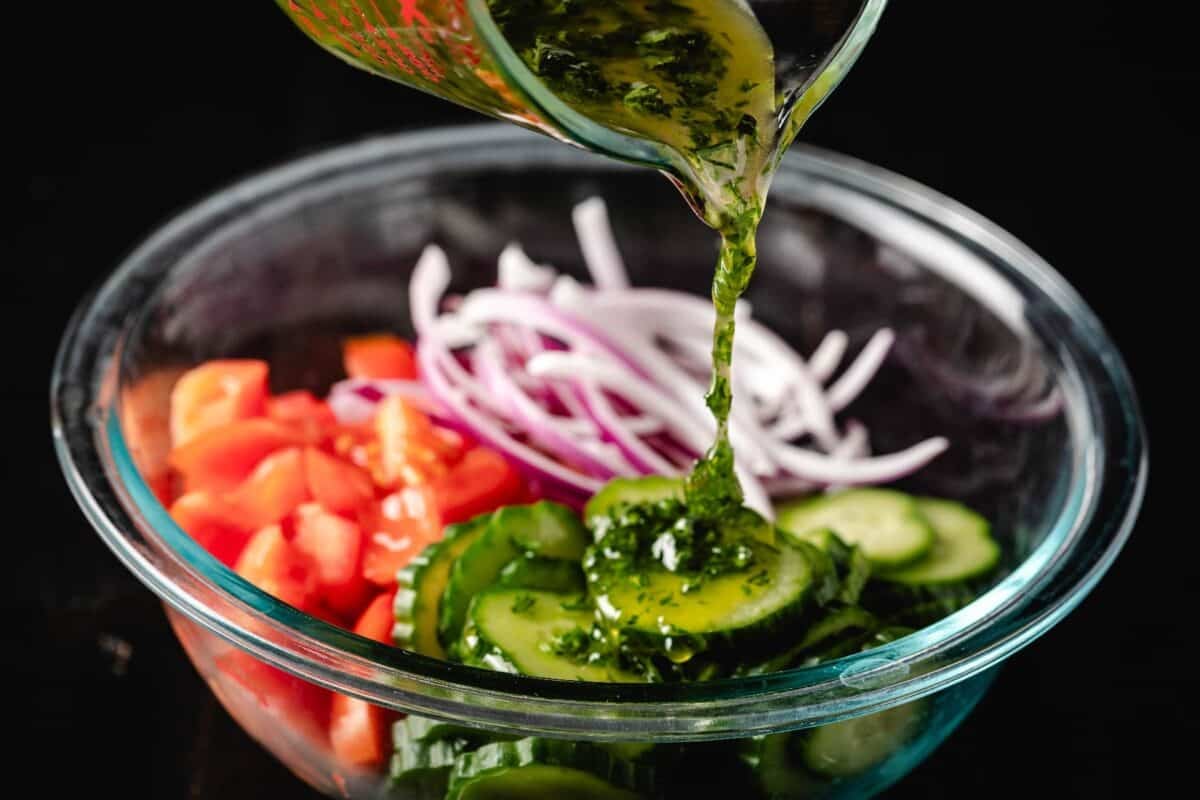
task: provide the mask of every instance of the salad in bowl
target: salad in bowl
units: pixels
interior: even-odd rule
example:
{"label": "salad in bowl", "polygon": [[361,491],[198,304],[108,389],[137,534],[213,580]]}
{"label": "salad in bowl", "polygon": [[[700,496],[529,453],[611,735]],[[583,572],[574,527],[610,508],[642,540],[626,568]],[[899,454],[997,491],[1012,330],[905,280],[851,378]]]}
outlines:
{"label": "salad in bowl", "polygon": [[[863,797],[897,780],[941,743],[984,693],[998,663],[1072,609],[1117,554],[1139,502],[1144,470],[1140,425],[1128,379],[1087,309],[1036,256],[952,202],[867,166],[802,149],[784,160],[759,238],[760,275],[736,310],[728,426],[721,432],[708,397],[715,309],[700,293],[714,242],[653,176],[491,126],[370,142],[311,158],[231,189],[173,222],[136,252],[77,317],[64,343],[53,386],[57,442],[69,480],[89,517],[122,560],[163,598],[185,649],[231,714],[301,777],[332,796],[415,798],[659,798],[722,790],[767,798]],[[720,432],[731,442],[730,474],[702,469]]]}

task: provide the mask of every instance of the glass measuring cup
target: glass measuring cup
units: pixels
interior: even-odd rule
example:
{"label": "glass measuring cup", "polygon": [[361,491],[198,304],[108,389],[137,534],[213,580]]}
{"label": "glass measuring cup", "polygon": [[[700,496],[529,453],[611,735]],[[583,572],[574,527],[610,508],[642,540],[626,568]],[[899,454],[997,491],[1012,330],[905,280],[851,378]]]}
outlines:
{"label": "glass measuring cup", "polygon": [[[275,0],[316,43],[355,66],[492,116],[504,119],[601,154],[675,173],[678,156],[669,147],[598,123],[570,107],[546,88],[507,42],[489,13],[487,0]],[[784,152],[801,126],[845,76],[876,27],[887,0],[736,0],[754,13],[771,40],[775,53],[777,97],[778,153]]]}

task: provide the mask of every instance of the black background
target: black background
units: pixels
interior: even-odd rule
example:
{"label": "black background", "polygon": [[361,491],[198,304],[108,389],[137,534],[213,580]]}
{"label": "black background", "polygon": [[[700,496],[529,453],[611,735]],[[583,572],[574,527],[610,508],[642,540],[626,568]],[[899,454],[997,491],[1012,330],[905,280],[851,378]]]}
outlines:
{"label": "black background", "polygon": [[[310,794],[237,728],[212,699],[176,645],[154,598],[104,549],[69,498],[51,452],[44,399],[54,347],[76,302],[144,235],[175,211],[236,178],[313,149],[379,132],[478,119],[468,112],[354,71],[311,46],[268,1],[203,4],[58,4],[5,31],[6,187],[18,194],[6,214],[4,291],[0,295],[10,371],[6,385],[5,530],[3,685],[12,693],[7,726],[20,742],[8,773],[42,787],[26,796],[64,796],[77,784],[96,796],[163,798],[307,798]],[[872,161],[932,186],[985,214],[1032,246],[1071,280],[1102,318],[1133,369],[1156,450],[1151,494],[1137,532],[1113,570],[1076,613],[1007,664],[993,690],[950,742],[887,796],[901,798],[1045,796],[1090,798],[1189,795],[1166,787],[1173,768],[1189,766],[1184,746],[1199,734],[1192,695],[1197,685],[1186,647],[1197,606],[1194,513],[1169,519],[1162,499],[1177,495],[1166,453],[1196,433],[1167,422],[1166,398],[1182,393],[1196,347],[1183,280],[1195,269],[1195,249],[1183,241],[1194,225],[1195,103],[1200,82],[1186,25],[1157,19],[1127,3],[954,2],[894,2],[861,62],[803,135],[809,141]],[[114,657],[107,636],[133,646],[127,664]]]}

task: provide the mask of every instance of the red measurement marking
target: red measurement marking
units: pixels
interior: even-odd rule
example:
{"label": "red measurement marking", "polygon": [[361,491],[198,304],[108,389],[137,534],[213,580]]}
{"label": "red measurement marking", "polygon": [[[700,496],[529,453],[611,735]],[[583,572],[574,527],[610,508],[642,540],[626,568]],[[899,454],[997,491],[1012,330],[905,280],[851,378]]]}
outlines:
{"label": "red measurement marking", "polygon": [[289,10],[293,18],[301,24],[312,38],[319,40],[321,39],[320,31],[315,24],[303,11],[296,3],[295,0],[289,0]]}
{"label": "red measurement marking", "polygon": [[417,6],[417,0],[399,0],[402,18],[407,25],[412,26],[414,22],[419,22],[426,27],[430,26],[430,21],[425,15]]}
{"label": "red measurement marking", "polygon": [[431,55],[426,49],[422,48],[419,54],[421,59],[429,71],[433,76],[432,81],[437,82],[444,78],[444,73],[440,66],[436,63]]}
{"label": "red measurement marking", "polygon": [[[369,55],[378,64],[386,70],[391,66],[388,59],[374,46],[374,38],[364,36],[361,32],[354,28],[352,20],[343,13],[339,17],[340,24],[349,31],[349,35],[358,45],[362,55]],[[404,72],[412,75],[412,70],[397,60],[393,59]]]}
{"label": "red measurement marking", "polygon": [[[315,2],[310,2],[313,13],[317,20],[324,21],[328,19],[321,9],[317,6]],[[292,2],[292,8],[298,8],[294,2]]]}
{"label": "red measurement marking", "polygon": [[480,55],[470,43],[461,43],[457,48],[457,50],[463,60],[473,67],[477,66],[481,63],[482,59]]}
{"label": "red measurement marking", "polygon": [[[351,56],[365,56],[366,54],[361,47],[348,39],[337,30],[332,24],[327,22],[328,18],[317,6],[315,0],[310,0],[309,4],[315,17],[325,23],[322,27],[325,32],[342,46]],[[375,54],[375,60],[386,68],[388,63]],[[303,13],[303,9],[293,3],[292,7],[299,13]],[[325,38],[319,35],[318,40]]]}
{"label": "red measurement marking", "polygon": [[[378,31],[360,6],[357,11],[373,40],[377,39],[389,57],[396,65],[409,74],[413,74],[411,68],[405,63],[400,58],[389,45],[386,38],[378,35]],[[386,27],[388,21],[383,18],[373,0],[371,0],[371,4],[376,14]],[[423,76],[436,82],[436,78],[431,74],[426,74],[426,70],[422,70]],[[391,38],[395,38],[394,31],[388,26],[384,29],[392,34]]]}
{"label": "red measurement marking", "polygon": [[429,80],[436,83],[439,79],[434,74],[429,71],[427,67],[421,59],[412,49],[402,43],[397,46],[405,55],[411,64],[421,71],[422,75]]}

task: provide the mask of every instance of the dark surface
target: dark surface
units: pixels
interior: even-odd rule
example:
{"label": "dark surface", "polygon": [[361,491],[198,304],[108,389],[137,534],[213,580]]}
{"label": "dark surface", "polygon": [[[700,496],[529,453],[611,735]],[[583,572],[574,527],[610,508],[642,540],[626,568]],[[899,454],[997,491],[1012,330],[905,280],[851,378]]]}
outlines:
{"label": "dark surface", "polygon": [[[4,458],[9,548],[3,595],[8,618],[3,655],[11,730],[19,741],[9,772],[41,787],[25,796],[65,797],[77,785],[93,796],[164,798],[302,798],[311,796],[218,709],[177,646],[153,597],[106,552],[69,497],[51,453],[44,398],[54,348],[73,306],[139,238],[176,210],[235,178],[312,149],[373,133],[439,123],[476,121],[473,115],[346,68],[305,41],[267,0],[240,4],[228,31],[206,23],[206,12],[236,4],[165,6],[76,4],[8,37],[8,134],[6,185],[18,191],[18,215],[5,228],[7,292],[0,294],[10,368],[5,402],[11,429]],[[1075,614],[1009,662],[990,694],[949,743],[888,796],[893,798],[1080,797],[1187,796],[1188,790],[1166,790],[1172,768],[1189,765],[1180,747],[1197,736],[1194,671],[1187,658],[1200,574],[1193,556],[1194,514],[1166,528],[1165,504],[1176,493],[1167,459],[1195,428],[1177,434],[1167,419],[1166,397],[1181,390],[1168,359],[1195,360],[1177,279],[1194,269],[1194,251],[1174,244],[1174,226],[1191,224],[1195,98],[1200,81],[1183,24],[1163,28],[1118,4],[896,2],[860,64],[804,134],[808,140],[891,168],[953,196],[1006,227],[1056,265],[1095,307],[1131,363],[1155,441],[1156,478],[1139,530],[1114,569]]]}

